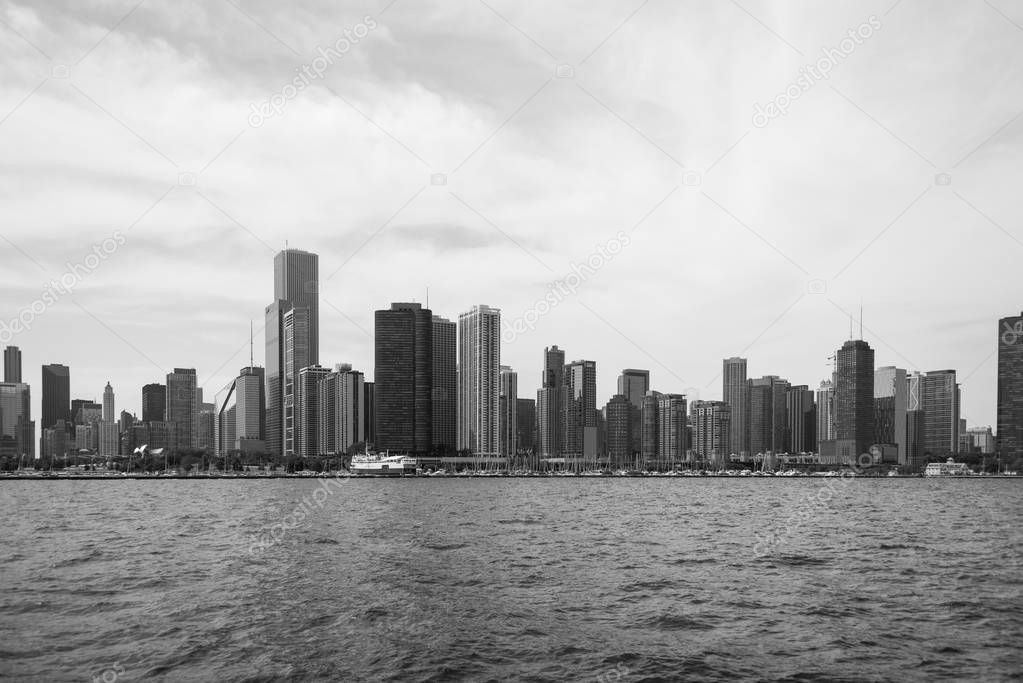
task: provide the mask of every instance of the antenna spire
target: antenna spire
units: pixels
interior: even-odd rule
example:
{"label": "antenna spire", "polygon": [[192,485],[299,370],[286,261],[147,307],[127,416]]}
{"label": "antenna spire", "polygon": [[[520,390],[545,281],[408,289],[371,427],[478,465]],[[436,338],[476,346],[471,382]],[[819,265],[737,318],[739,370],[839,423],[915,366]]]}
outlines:
{"label": "antenna spire", "polygon": [[253,322],[251,318],[250,320],[250,368],[254,367],[253,342]]}

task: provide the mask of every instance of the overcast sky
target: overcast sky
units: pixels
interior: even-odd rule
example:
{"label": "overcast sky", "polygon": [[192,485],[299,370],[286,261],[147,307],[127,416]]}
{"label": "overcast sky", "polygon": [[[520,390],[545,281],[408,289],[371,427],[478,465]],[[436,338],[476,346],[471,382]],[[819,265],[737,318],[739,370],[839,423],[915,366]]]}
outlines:
{"label": "overcast sky", "polygon": [[[865,309],[864,337],[876,350],[877,366],[959,370],[970,425],[994,423],[997,319],[1023,310],[1023,163],[1023,6],[1006,0],[843,2],[561,2],[482,0],[276,3],[268,0],[47,2],[0,2],[0,310],[5,323],[22,314],[32,328],[16,334],[39,420],[40,364],[58,362],[71,366],[72,397],[99,399],[109,379],[121,408],[140,412],[142,384],[163,380],[172,367],[195,367],[209,399],[248,361],[249,320],[256,321],[256,364],[263,364],[263,309],[272,299],[272,257],[286,243],[321,255],[321,365],[348,362],[372,376],[373,311],[395,301],[424,301],[452,320],[476,302],[500,307],[507,323],[518,318],[621,231],[629,243],[574,288],[555,287],[557,305],[504,345],[502,359],[518,371],[520,397],[535,397],[545,345],[559,344],[570,358],[597,361],[599,405],[610,397],[622,367],[650,368],[654,389],[719,399],[721,358],[748,356],[750,377],[773,373],[814,388],[832,372],[827,359],[849,336],[849,314]],[[94,253],[71,293],[44,298],[45,286]],[[754,116],[781,95],[787,112]]]}

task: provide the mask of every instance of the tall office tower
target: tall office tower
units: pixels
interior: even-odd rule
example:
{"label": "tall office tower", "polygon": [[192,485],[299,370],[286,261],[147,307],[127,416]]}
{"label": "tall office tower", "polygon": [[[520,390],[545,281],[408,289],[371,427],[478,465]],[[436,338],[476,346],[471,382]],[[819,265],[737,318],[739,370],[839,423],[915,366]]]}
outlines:
{"label": "tall office tower", "polygon": [[54,426],[59,422],[70,422],[72,418],[70,407],[70,382],[69,367],[59,364],[42,365],[42,396],[41,400],[42,420],[41,428],[49,428]]}
{"label": "tall office tower", "polygon": [[215,403],[201,402],[201,394],[197,392],[197,404],[198,408],[196,436],[196,448],[205,451],[210,454],[214,453],[215,426]]}
{"label": "tall office tower", "polygon": [[290,307],[287,301],[279,299],[265,308],[265,342],[266,414],[265,421],[267,454],[281,456],[284,451],[283,378],[284,369],[283,322],[285,314]]}
{"label": "tall office tower", "polygon": [[222,456],[233,450],[249,453],[265,453],[265,419],[266,415],[264,379],[264,369],[255,365],[241,369],[238,376],[230,381],[215,397],[214,420],[214,451],[217,456]]}
{"label": "tall office tower", "polygon": [[921,397],[924,425],[924,450],[934,455],[953,455],[958,452],[959,440],[960,402],[960,389],[957,383],[955,370],[941,370],[927,373],[920,378]]}
{"label": "tall office tower", "polygon": [[525,453],[534,453],[536,448],[535,434],[536,430],[536,404],[534,399],[523,399],[519,398],[517,402],[516,414],[518,427],[517,430],[517,441],[519,451]]}
{"label": "tall office tower", "polygon": [[849,340],[836,353],[835,415],[836,435],[836,452],[841,462],[853,460],[862,454],[869,453],[874,440],[874,350],[864,340]]}
{"label": "tall office tower", "polygon": [[22,383],[22,361],[20,348],[16,346],[6,346],[4,353],[4,377],[3,381],[6,383]]}
{"label": "tall office tower", "polygon": [[344,455],[352,445],[365,441],[365,419],[363,399],[365,391],[364,373],[352,369],[351,364],[338,364],[334,371],[321,378],[318,389],[319,429],[318,448],[321,455]]}
{"label": "tall office tower", "polygon": [[643,400],[641,410],[641,448],[640,455],[647,465],[652,465],[658,458],[659,427],[658,421],[659,415],[659,400],[662,393],[655,391],[649,391]]}
{"label": "tall office tower", "polygon": [[508,366],[500,366],[500,373],[499,416],[500,434],[500,452],[502,456],[512,457],[518,453],[518,426],[517,409],[518,405],[517,390],[517,374]]}
{"label": "tall office tower", "polygon": [[165,385],[154,383],[143,386],[142,391],[142,422],[163,422],[166,418],[166,389]]}
{"label": "tall office tower", "polygon": [[817,412],[817,453],[824,451],[820,445],[824,442],[834,442],[835,438],[834,411],[834,383],[830,380],[823,380],[817,392],[816,408]]}
{"label": "tall office tower", "polygon": [[303,333],[308,342],[308,355],[306,365],[315,365],[319,363],[318,348],[319,332],[318,271],[318,255],[297,249],[286,249],[276,255],[274,261],[274,301],[289,301],[289,308],[303,308],[309,310],[305,322],[307,328]]}
{"label": "tall office tower", "polygon": [[924,412],[920,410],[909,410],[907,414],[907,469],[912,472],[919,472],[925,467],[926,463],[924,444]]}
{"label": "tall office tower", "polygon": [[1004,318],[999,321],[998,355],[996,452],[1010,462],[1023,456],[1023,311],[1020,316]]}
{"label": "tall office tower", "polygon": [[693,452],[698,462],[716,462],[720,466],[731,453],[736,451],[729,442],[731,436],[734,432],[731,428],[732,406],[723,401],[696,401],[693,405]]}
{"label": "tall office tower", "polygon": [[364,439],[368,444],[375,444],[376,439],[375,434],[375,383],[366,381],[364,384],[363,403],[364,423],[363,427]]}
{"label": "tall office tower", "polygon": [[120,414],[118,422],[119,426],[119,429],[122,433],[128,430],[135,422],[135,416],[127,411],[122,410]]}
{"label": "tall office tower", "polygon": [[787,430],[786,396],[791,384],[776,376],[766,376],[761,378],[749,380],[749,402],[748,406],[749,424],[749,447],[752,454],[780,453],[785,451],[785,438]]}
{"label": "tall office tower", "polygon": [[786,402],[787,424],[785,446],[786,451],[794,454],[813,452],[816,448],[816,410],[813,392],[805,385],[789,387],[786,396]]}
{"label": "tall office tower", "polygon": [[424,455],[431,451],[433,443],[432,426],[433,404],[433,323],[431,310],[422,308],[419,303],[393,303],[389,309],[375,311],[374,431],[376,449]]}
{"label": "tall office tower", "polygon": [[732,451],[744,458],[750,454],[750,415],[749,411],[750,391],[747,376],[747,359],[734,357],[723,360],[723,401],[731,407],[729,444]]}
{"label": "tall office tower", "polygon": [[564,426],[563,454],[567,457],[593,459],[597,454],[596,379],[596,362],[586,360],[577,360],[566,365],[564,369],[564,383],[562,403],[564,407],[564,418],[561,422]]}
{"label": "tall office tower", "polygon": [[316,365],[310,358],[309,316],[310,312],[308,308],[290,307],[283,315],[281,327],[283,354],[282,393],[282,414],[283,448],[284,456],[298,456],[296,406],[299,374],[303,368]]}
{"label": "tall office tower", "polygon": [[319,438],[320,434],[319,418],[320,420],[319,386],[323,379],[331,374],[330,370],[317,365],[304,367],[299,371],[294,394],[294,453],[296,457],[304,459],[314,457],[320,454]]}
{"label": "tall office tower", "polygon": [[166,421],[176,425],[176,443],[178,448],[197,448],[199,429],[199,406],[196,401],[197,378],[195,369],[174,368],[173,372],[166,376]]}
{"label": "tall office tower", "polygon": [[565,360],[565,352],[556,345],[544,349],[544,367],[541,380],[541,387],[537,393],[536,409],[537,417],[537,452],[544,457],[561,457],[563,442],[563,428],[562,421],[564,417],[562,396],[563,392]]}
{"label": "tall office tower", "polygon": [[19,460],[20,465],[31,465],[35,455],[34,421],[31,420],[31,397],[29,384],[17,382],[2,382],[0,386],[0,456],[14,457]]}
{"label": "tall office tower", "polygon": [[663,394],[658,398],[657,405],[658,414],[657,419],[658,436],[657,443],[657,459],[663,465],[671,465],[679,463],[685,460],[686,448],[687,401],[685,395],[675,394]]}
{"label": "tall office tower", "polygon": [[115,405],[115,398],[113,389],[108,380],[103,393],[102,405],[103,411],[102,420],[105,422],[113,422],[116,420]]}
{"label": "tall office tower", "polygon": [[906,370],[891,366],[878,368],[875,372],[874,387],[875,409],[875,441],[879,444],[895,444],[898,448],[898,464],[908,465],[907,437],[908,383]]}
{"label": "tall office tower", "polygon": [[458,450],[467,449],[477,455],[494,456],[499,454],[500,343],[501,339],[500,310],[484,305],[474,305],[470,311],[460,314],[458,323],[459,333],[458,396]]}
{"label": "tall office tower", "polygon": [[605,411],[607,430],[607,452],[611,463],[617,467],[622,467],[632,462],[633,456],[632,444],[633,444],[632,434],[634,406],[627,396],[620,393],[612,397],[606,405]]}
{"label": "tall office tower", "polygon": [[632,414],[632,424],[630,428],[630,433],[633,440],[630,447],[634,454],[641,450],[641,416],[642,402],[644,397],[650,389],[650,378],[648,370],[638,369],[623,369],[618,379],[618,394],[625,396],[633,407]]}
{"label": "tall office tower", "polygon": [[435,453],[439,455],[454,455],[457,441],[457,324],[439,316],[433,315],[432,320],[432,351],[433,357],[432,380],[432,443]]}

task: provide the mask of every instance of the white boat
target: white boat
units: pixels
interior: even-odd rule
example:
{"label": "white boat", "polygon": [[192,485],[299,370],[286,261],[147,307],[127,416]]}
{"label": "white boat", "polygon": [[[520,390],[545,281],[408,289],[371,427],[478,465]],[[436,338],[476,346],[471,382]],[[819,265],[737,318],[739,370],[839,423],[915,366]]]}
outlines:
{"label": "white boat", "polygon": [[418,463],[416,459],[408,456],[400,455],[359,454],[352,457],[351,466],[352,473],[356,475],[381,476],[401,476],[406,474],[415,475]]}
{"label": "white boat", "polygon": [[956,462],[950,456],[945,463],[930,463],[925,467],[924,476],[968,476],[973,474],[966,464]]}

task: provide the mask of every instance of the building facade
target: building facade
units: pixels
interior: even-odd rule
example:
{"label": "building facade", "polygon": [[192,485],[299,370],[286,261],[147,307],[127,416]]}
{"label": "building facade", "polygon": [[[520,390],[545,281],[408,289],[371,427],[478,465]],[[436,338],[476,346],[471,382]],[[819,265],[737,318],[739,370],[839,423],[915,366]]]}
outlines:
{"label": "building facade", "polygon": [[419,303],[393,303],[390,308],[375,312],[374,428],[376,449],[424,455],[430,453],[433,447],[432,421],[433,417],[433,336],[434,324],[431,310],[422,308]]}
{"label": "building facade", "polygon": [[470,311],[460,314],[458,324],[459,340],[458,391],[458,450],[482,456],[497,456],[500,452],[499,407],[500,390],[501,314],[499,309],[484,305],[474,305]]}
{"label": "building facade", "polygon": [[723,401],[731,407],[729,444],[732,451],[744,458],[750,454],[750,388],[747,376],[747,359],[734,357],[723,360]]}
{"label": "building facade", "polygon": [[849,340],[836,352],[835,412],[836,452],[840,462],[849,462],[870,451],[875,435],[874,378],[874,350],[864,340]]}
{"label": "building facade", "polygon": [[198,422],[199,408],[197,401],[197,379],[195,369],[175,368],[173,372],[166,376],[166,421],[176,424],[177,448],[197,448],[199,428]]}
{"label": "building facade", "polygon": [[499,399],[500,409],[500,454],[507,457],[515,456],[518,451],[518,431],[519,427],[517,414],[518,404],[517,373],[507,366],[500,366],[500,394]]}
{"label": "building facade", "polygon": [[439,316],[433,315],[432,320],[432,353],[433,357],[432,370],[432,444],[434,453],[441,456],[454,455],[457,443],[457,324]]}
{"label": "building facade", "polygon": [[51,428],[59,422],[71,422],[73,418],[70,409],[70,371],[67,366],[59,364],[51,364],[42,366],[41,428]]}
{"label": "building facade", "polygon": [[1023,458],[1023,312],[1018,316],[1011,316],[999,320],[998,337],[998,365],[996,405],[997,418],[996,433],[996,452],[1002,457],[1010,461]]}

